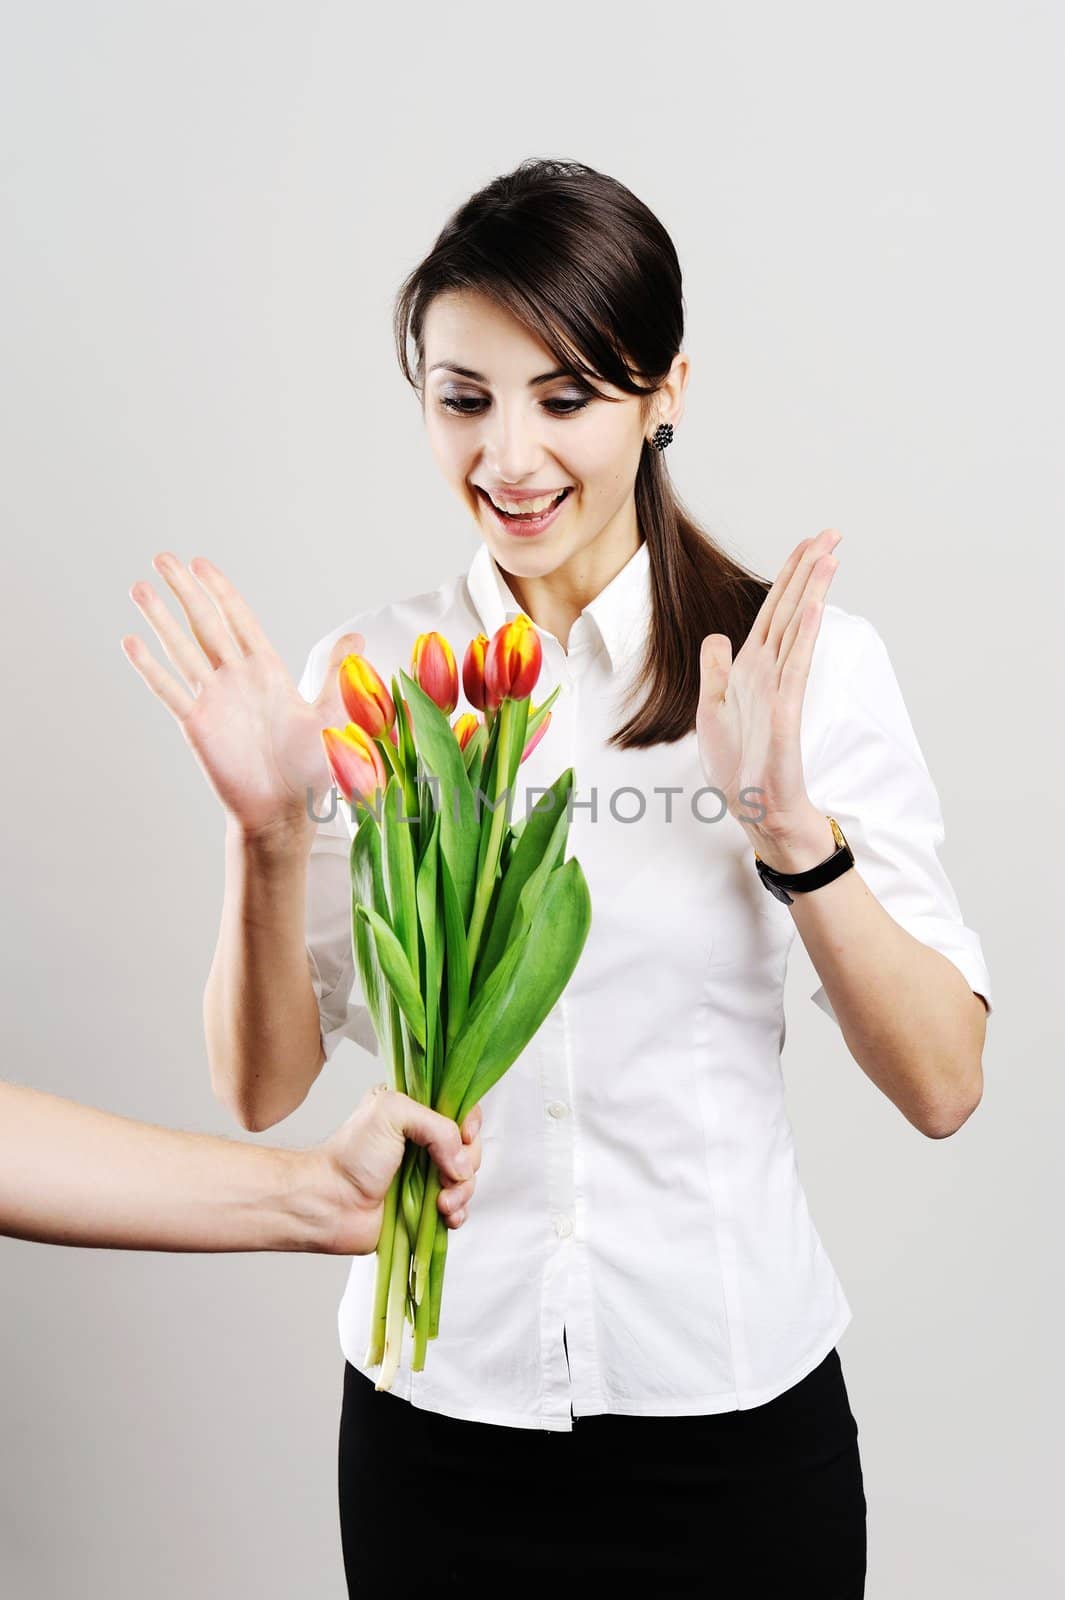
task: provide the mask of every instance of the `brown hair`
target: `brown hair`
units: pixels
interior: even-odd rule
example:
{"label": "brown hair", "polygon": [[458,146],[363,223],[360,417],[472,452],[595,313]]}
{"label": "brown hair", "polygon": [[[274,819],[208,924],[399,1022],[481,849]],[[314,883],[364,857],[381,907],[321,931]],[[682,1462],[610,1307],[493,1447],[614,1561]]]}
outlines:
{"label": "brown hair", "polygon": [[[645,423],[651,412],[652,398],[681,346],[684,318],[681,272],[673,242],[657,217],[620,182],[579,162],[530,157],[474,194],[450,217],[428,254],[403,281],[394,309],[394,333],[402,374],[421,397],[424,392],[424,319],[432,298],[449,290],[479,291],[504,307],[551,351],[559,365],[587,380],[596,377],[629,394],[640,394]],[[735,561],[695,522],[674,490],[662,454],[645,440],[635,482],[636,520],[648,546],[653,608],[651,627],[636,686],[648,685],[641,707],[609,740],[620,749],[676,741],[693,730],[700,686],[700,645],[707,633],[728,635],[736,656],[771,583]],[[408,360],[408,340],[414,345],[415,361]]]}

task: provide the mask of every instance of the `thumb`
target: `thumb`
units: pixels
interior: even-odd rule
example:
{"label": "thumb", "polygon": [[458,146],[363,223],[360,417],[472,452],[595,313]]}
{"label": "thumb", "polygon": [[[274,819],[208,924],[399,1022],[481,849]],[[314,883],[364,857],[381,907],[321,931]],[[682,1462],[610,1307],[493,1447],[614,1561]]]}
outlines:
{"label": "thumb", "polygon": [[700,653],[700,664],[701,680],[700,699],[704,704],[717,705],[724,699],[732,667],[732,646],[728,635],[720,633],[707,635],[702,641]]}
{"label": "thumb", "polygon": [[398,1091],[394,1109],[396,1123],[412,1141],[428,1149],[442,1172],[456,1182],[471,1176],[474,1170],[471,1156],[457,1124],[453,1121]]}

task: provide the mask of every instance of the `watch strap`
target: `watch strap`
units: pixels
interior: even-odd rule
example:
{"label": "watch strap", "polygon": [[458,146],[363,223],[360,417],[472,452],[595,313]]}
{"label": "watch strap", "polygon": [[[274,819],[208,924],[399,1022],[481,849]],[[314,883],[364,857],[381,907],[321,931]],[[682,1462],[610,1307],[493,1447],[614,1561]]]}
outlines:
{"label": "watch strap", "polygon": [[789,891],[805,893],[831,882],[854,865],[854,855],[835,818],[828,817],[836,842],[836,850],[823,861],[799,873],[785,873],[769,866],[755,853],[756,868],[765,887],[778,899],[785,903],[792,903],[793,895]]}

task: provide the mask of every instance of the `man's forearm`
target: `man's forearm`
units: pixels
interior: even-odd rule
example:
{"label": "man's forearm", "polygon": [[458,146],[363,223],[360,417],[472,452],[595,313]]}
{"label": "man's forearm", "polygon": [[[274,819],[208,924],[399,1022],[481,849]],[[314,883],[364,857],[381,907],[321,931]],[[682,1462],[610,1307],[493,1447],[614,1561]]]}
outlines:
{"label": "man's forearm", "polygon": [[330,1250],[344,1188],[320,1152],[271,1149],[205,1134],[192,1134],[141,1123],[29,1088],[0,1084],[0,1232],[23,1239],[59,1244],[168,1251]]}

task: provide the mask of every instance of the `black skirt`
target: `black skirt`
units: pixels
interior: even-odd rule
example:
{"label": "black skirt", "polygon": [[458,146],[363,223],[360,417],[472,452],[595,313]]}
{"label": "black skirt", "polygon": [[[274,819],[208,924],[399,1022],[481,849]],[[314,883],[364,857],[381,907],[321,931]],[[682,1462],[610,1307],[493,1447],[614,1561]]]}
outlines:
{"label": "black skirt", "polygon": [[384,1390],[346,1362],[339,1444],[340,1522],[349,1596],[361,1597],[505,1595],[510,1585],[558,1597],[587,1594],[589,1580],[604,1579],[617,1594],[778,1600],[793,1593],[822,1600],[862,1600],[866,1570],[866,1506],[858,1440],[838,1353],[834,1348],[808,1376],[764,1405],[705,1416],[651,1417],[605,1414],[576,1419],[571,1432],[518,1428],[457,1419],[422,1409]]}

